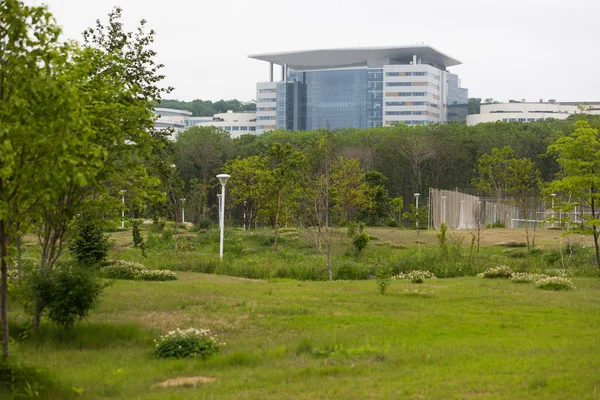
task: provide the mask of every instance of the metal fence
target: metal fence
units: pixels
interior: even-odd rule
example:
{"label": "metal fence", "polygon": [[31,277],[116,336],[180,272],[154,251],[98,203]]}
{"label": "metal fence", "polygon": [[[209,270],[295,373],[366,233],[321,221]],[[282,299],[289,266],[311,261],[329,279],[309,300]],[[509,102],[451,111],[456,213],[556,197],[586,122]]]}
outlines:
{"label": "metal fence", "polygon": [[531,207],[527,209],[525,215],[515,206],[498,200],[494,198],[488,198],[464,193],[457,190],[452,191],[431,188],[429,194],[429,219],[431,228],[438,229],[441,223],[445,222],[449,229],[474,229],[478,224],[487,225],[492,225],[496,223],[503,223],[506,227],[519,228],[535,225],[539,227],[551,228],[555,224],[547,221],[550,217],[558,220],[564,217],[574,221],[581,221],[582,215],[587,211],[581,208],[568,213],[553,212],[551,204],[547,204],[545,200],[534,199],[530,200]]}

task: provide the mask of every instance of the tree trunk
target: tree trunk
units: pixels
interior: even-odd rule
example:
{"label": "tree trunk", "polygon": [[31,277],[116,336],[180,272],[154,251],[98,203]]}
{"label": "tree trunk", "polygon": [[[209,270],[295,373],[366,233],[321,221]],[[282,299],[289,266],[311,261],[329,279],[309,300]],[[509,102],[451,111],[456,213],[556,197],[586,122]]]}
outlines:
{"label": "tree trunk", "polygon": [[[16,237],[17,259],[18,283],[20,287],[22,284],[22,240],[23,236],[21,233],[17,232]],[[19,229],[18,225],[17,224],[17,229]]]}
{"label": "tree trunk", "polygon": [[600,271],[600,251],[598,242],[599,236],[599,234],[595,225],[592,225],[593,231],[594,240],[596,256],[596,260],[599,271]]}
{"label": "tree trunk", "polygon": [[[7,263],[8,255],[8,238],[6,222],[5,220],[0,220],[0,269],[1,273],[0,290],[0,321],[2,328],[2,356],[5,361],[9,356],[9,331],[7,311],[8,273],[8,267]],[[1,186],[1,180],[0,182],[0,188]]]}

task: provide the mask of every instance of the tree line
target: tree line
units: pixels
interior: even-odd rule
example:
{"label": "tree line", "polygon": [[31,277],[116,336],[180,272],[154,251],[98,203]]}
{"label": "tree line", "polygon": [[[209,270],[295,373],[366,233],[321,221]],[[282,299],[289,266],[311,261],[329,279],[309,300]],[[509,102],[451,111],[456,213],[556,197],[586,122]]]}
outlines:
{"label": "tree line", "polygon": [[164,99],[155,105],[159,107],[190,111],[195,116],[212,116],[219,113],[225,113],[229,110],[236,112],[256,112],[256,102],[243,102],[236,99],[226,100],[221,100],[214,102],[207,100],[196,99],[188,102],[174,99]]}

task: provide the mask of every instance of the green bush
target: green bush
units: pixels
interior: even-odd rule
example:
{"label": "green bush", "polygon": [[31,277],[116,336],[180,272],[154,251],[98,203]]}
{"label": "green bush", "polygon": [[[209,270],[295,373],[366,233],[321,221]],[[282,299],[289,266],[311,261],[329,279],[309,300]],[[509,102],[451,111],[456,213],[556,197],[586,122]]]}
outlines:
{"label": "green bush", "polygon": [[96,304],[102,291],[107,285],[91,271],[76,265],[64,264],[56,266],[49,274],[39,274],[32,278],[29,284],[31,300],[35,301],[39,308],[45,312],[51,321],[67,328],[71,327],[76,322],[84,318]]}
{"label": "green bush", "polygon": [[397,227],[398,225],[398,223],[396,219],[390,217],[385,220],[384,225],[388,227]]}
{"label": "green bush", "polygon": [[141,270],[136,274],[134,278],[135,280],[152,281],[162,281],[177,280],[177,277],[175,273],[169,270],[151,270],[145,269],[147,270]]}
{"label": "green bush", "polygon": [[348,222],[347,227],[347,236],[350,237],[354,237],[354,236],[357,232],[357,226],[358,226],[356,222]]}
{"label": "green bush", "polygon": [[370,239],[370,236],[364,232],[362,232],[356,234],[353,239],[353,244],[356,249],[357,249],[358,253],[361,253],[362,251],[367,245]]}
{"label": "green bush", "polygon": [[510,267],[503,265],[494,267],[488,269],[482,273],[477,275],[484,278],[500,278],[509,279],[513,275],[513,271]]}
{"label": "green bush", "polygon": [[105,259],[111,246],[108,237],[103,234],[103,231],[100,227],[94,220],[87,216],[82,216],[77,223],[77,233],[74,241],[69,248],[74,254],[80,263],[90,265],[97,264]]}
{"label": "green bush", "polygon": [[224,343],[218,343],[216,335],[210,333],[210,330],[206,329],[199,330],[194,328],[184,330],[178,329],[167,333],[155,341],[156,345],[154,353],[158,358],[182,358],[197,357],[205,359],[215,354],[219,351],[219,345],[224,345]]}
{"label": "green bush", "polygon": [[173,237],[173,230],[170,228],[165,228],[162,232],[160,237],[160,241],[164,243],[169,243],[172,241]]}
{"label": "green bush", "polygon": [[136,280],[155,281],[159,281],[176,280],[177,278],[174,272],[167,270],[150,270],[141,264],[129,261],[119,260],[112,260],[107,262],[99,269],[103,277],[110,279]]}
{"label": "green bush", "polygon": [[380,294],[384,295],[388,287],[391,283],[392,279],[392,274],[393,270],[389,267],[379,266],[376,270],[376,281]]}
{"label": "green bush", "polygon": [[536,286],[541,289],[548,290],[553,290],[557,291],[562,290],[570,290],[575,289],[575,287],[570,279],[556,276],[557,277],[547,277],[540,279],[536,281]]}
{"label": "green bush", "polygon": [[212,225],[212,221],[207,217],[206,216],[200,215],[196,224],[195,225],[198,230],[205,230],[209,229]]}

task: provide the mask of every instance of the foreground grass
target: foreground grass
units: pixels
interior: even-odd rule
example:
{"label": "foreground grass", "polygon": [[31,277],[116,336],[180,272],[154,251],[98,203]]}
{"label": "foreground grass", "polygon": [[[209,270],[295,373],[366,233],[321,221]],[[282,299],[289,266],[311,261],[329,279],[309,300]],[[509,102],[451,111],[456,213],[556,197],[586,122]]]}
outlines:
{"label": "foreground grass", "polygon": [[[45,325],[41,338],[17,339],[19,358],[51,370],[63,385],[81,391],[83,398],[189,399],[194,398],[242,399],[271,398],[518,398],[573,399],[592,398],[599,389],[600,351],[600,280],[592,278],[574,278],[577,290],[568,292],[544,292],[531,285],[470,277],[429,281],[421,285],[395,281],[384,296],[379,295],[374,281],[311,282],[286,280],[262,281],[192,273],[178,273],[180,280],[171,282],[118,281],[107,290],[98,309],[71,334]],[[154,336],[177,327],[211,328],[227,344],[219,355],[209,360],[157,360],[152,354]],[[154,388],[154,384],[170,378],[197,375],[216,378],[216,382],[200,384],[196,387]],[[10,315],[16,326],[23,321],[20,310],[14,306]]]}

